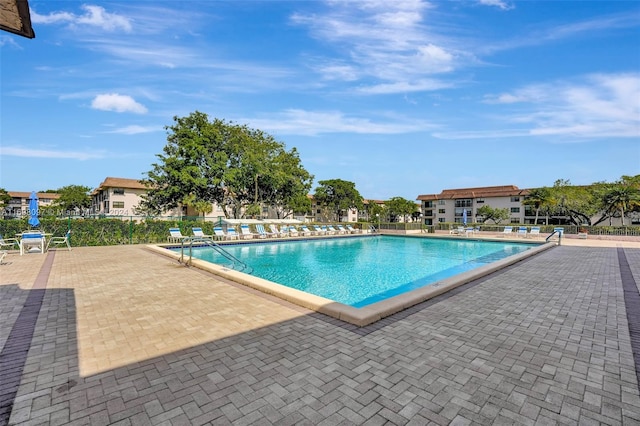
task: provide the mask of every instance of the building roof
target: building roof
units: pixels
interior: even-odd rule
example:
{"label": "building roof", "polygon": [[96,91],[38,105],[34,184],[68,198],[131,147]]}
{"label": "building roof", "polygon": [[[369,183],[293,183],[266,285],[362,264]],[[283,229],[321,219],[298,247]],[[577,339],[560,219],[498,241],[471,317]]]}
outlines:
{"label": "building roof", "polygon": [[104,189],[109,188],[115,188],[138,189],[147,189],[144,183],[137,179],[122,178],[114,177],[107,177],[98,187],[94,192]]}
{"label": "building roof", "polygon": [[[27,199],[31,196],[31,192],[13,191],[7,191],[8,194],[13,198],[20,198]],[[39,192],[36,194],[39,199],[58,199],[61,195],[57,193]]]}
{"label": "building roof", "polygon": [[451,189],[444,190],[439,194],[427,194],[418,196],[416,200],[425,201],[444,199],[480,198],[501,197],[506,197],[520,195],[527,195],[530,191],[527,189],[520,189],[514,185],[506,185],[502,186],[481,187],[473,188]]}
{"label": "building roof", "polygon": [[35,34],[31,23],[29,7],[27,0],[0,0],[0,30],[6,31],[29,38],[34,38]]}

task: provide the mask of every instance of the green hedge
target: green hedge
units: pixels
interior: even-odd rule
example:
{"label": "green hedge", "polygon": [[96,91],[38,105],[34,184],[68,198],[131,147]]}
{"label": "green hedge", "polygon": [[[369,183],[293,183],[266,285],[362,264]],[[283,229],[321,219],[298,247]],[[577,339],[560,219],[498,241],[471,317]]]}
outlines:
{"label": "green hedge", "polygon": [[[201,227],[205,234],[213,234],[213,223],[193,220],[144,220],[140,221],[113,219],[62,219],[42,218],[39,229],[54,236],[62,236],[71,228],[71,245],[76,246],[93,246],[156,243],[166,242],[169,234],[169,228],[179,227],[184,236],[192,235],[191,227]],[[6,238],[11,238],[25,230],[30,229],[26,219],[11,219],[7,220],[0,220],[0,234]]]}

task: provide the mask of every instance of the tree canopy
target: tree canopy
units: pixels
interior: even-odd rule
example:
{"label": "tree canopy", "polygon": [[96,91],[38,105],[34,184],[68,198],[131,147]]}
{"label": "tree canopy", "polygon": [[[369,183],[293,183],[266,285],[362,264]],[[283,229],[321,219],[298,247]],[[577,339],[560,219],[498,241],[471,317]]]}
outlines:
{"label": "tree canopy", "polygon": [[141,209],[155,214],[183,205],[192,206],[198,213],[209,213],[213,202],[222,205],[225,217],[240,218],[246,208],[255,215],[257,203],[261,203],[275,207],[280,213],[298,206],[302,197],[310,190],[313,178],[303,167],[296,149],[287,152],[284,145],[262,131],[219,119],[209,120],[208,115],[197,111],[186,117],[174,117],[174,125],[165,127],[167,134],[167,144],[143,181],[149,189],[141,204]]}
{"label": "tree canopy", "polygon": [[52,203],[52,208],[61,210],[67,214],[72,211],[78,211],[87,209],[91,206],[90,187],[81,185],[68,185],[53,191],[59,194],[59,198]]}
{"label": "tree canopy", "polygon": [[510,213],[508,208],[493,208],[489,205],[485,205],[476,210],[476,216],[480,216],[483,222],[492,221],[496,224],[498,224],[504,220],[508,219],[510,217]]}
{"label": "tree canopy", "polygon": [[415,220],[415,219],[419,213],[419,208],[414,201],[408,200],[402,197],[394,197],[389,200],[385,201],[385,206],[387,207],[391,222],[397,222],[401,218],[406,222],[409,216],[410,217]]}
{"label": "tree canopy", "polygon": [[350,209],[363,209],[363,198],[355,187],[355,183],[338,179],[318,181],[320,186],[315,189],[314,198],[318,204],[328,209],[340,222],[345,212]]}

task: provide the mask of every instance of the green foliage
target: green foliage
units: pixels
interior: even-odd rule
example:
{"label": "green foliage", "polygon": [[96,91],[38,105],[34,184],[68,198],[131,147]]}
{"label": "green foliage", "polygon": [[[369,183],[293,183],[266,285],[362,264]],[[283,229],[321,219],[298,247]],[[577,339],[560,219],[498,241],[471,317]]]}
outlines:
{"label": "green foliage", "polygon": [[91,199],[89,193],[92,189],[90,187],[79,185],[69,185],[55,190],[61,196],[52,203],[52,207],[58,211],[69,212],[86,209],[91,206]]}
{"label": "green foliage", "polygon": [[388,210],[391,222],[398,222],[399,218],[403,218],[404,222],[407,222],[407,218],[410,216],[415,218],[415,214],[419,212],[419,208],[416,203],[410,200],[405,199],[401,197],[394,197],[389,200],[385,201],[385,205]]}
{"label": "green foliage", "polygon": [[313,178],[302,166],[296,150],[286,151],[284,145],[262,131],[218,119],[211,122],[206,114],[197,111],[186,117],[174,117],[174,125],[166,127],[168,133],[166,145],[144,180],[149,189],[141,204],[141,211],[155,214],[187,204],[204,213],[204,205],[215,203],[223,207],[225,217],[240,218],[243,207],[260,202],[286,209],[289,204],[299,196],[308,192]]}
{"label": "green foliage", "polygon": [[[192,220],[155,220],[151,219],[142,221],[111,219],[61,219],[46,217],[41,219],[40,229],[55,236],[63,236],[69,228],[71,232],[71,246],[97,246],[131,244],[143,244],[162,243],[166,242],[170,227],[179,227],[184,235],[192,235],[192,227],[201,227],[205,234],[213,234],[213,222],[207,222]],[[9,237],[30,228],[27,222],[27,218],[21,219],[0,220],[0,234]]]}
{"label": "green foliage", "polygon": [[493,208],[489,205],[485,205],[476,210],[476,216],[482,217],[482,222],[492,221],[497,224],[509,218],[510,214],[509,209],[505,208]]}
{"label": "green foliage", "polygon": [[317,203],[331,210],[340,222],[344,211],[355,208],[359,209],[363,209],[363,198],[355,187],[355,183],[346,181],[339,179],[333,179],[331,180],[318,181],[320,186],[316,188],[314,196]]}
{"label": "green foliage", "polygon": [[4,188],[0,188],[0,209],[4,209],[8,205],[12,198],[9,194]]}

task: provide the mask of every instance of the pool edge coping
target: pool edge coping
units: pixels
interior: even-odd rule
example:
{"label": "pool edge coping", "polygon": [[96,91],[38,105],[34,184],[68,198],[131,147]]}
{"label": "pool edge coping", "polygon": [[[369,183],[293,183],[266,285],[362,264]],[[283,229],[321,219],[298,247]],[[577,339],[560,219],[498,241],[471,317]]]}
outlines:
{"label": "pool edge coping", "polygon": [[[520,253],[515,254],[495,262],[422,287],[361,308],[357,308],[257,277],[233,270],[220,265],[194,258],[191,259],[190,265],[197,268],[284,300],[312,311],[318,312],[360,327],[366,326],[454,289],[460,286],[483,277],[556,246],[556,242],[547,242]],[[181,254],[167,249],[172,244],[153,244],[144,246],[155,253],[180,261]]]}

